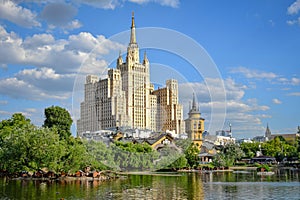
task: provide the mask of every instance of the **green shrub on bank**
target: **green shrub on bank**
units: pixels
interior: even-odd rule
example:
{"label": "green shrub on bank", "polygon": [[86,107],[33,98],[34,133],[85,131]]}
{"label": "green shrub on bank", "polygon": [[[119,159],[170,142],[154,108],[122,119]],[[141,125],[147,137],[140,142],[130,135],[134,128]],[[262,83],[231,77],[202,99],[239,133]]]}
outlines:
{"label": "green shrub on bank", "polygon": [[269,165],[267,164],[259,164],[258,168],[257,166],[257,171],[264,171],[268,172],[271,171]]}

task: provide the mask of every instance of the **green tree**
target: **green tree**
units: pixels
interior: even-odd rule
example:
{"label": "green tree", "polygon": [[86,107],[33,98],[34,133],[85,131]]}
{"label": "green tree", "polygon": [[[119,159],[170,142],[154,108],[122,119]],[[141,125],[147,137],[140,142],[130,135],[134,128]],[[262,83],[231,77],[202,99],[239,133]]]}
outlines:
{"label": "green tree", "polygon": [[181,155],[178,159],[168,166],[169,168],[176,169],[180,169],[184,168],[188,166],[188,164],[187,160],[183,154],[182,157]]}
{"label": "green tree", "polygon": [[66,147],[65,155],[62,157],[61,162],[63,165],[62,171],[69,173],[73,173],[79,170],[79,169],[83,169],[84,167],[91,166],[91,161],[86,147],[79,138],[75,138],[71,136],[67,142]]}
{"label": "green tree", "polygon": [[275,137],[273,140],[266,142],[262,144],[262,151],[264,155],[275,157],[277,161],[281,161],[286,157],[288,158],[300,156],[296,145],[289,144],[288,141],[287,143],[283,137]]}
{"label": "green tree", "polygon": [[230,166],[235,164],[237,160],[241,159],[245,155],[241,148],[236,144],[231,143],[226,145],[225,146],[223,150],[223,152],[224,152],[227,164],[227,166]]}
{"label": "green tree", "polygon": [[177,159],[182,156],[182,153],[178,151],[172,147],[168,146],[162,147],[164,148],[159,149],[159,157],[157,161],[156,162],[156,169],[165,169],[176,168],[175,166],[171,166],[172,164],[172,163],[176,162]]}
{"label": "green tree", "polygon": [[226,158],[224,153],[222,152],[220,152],[216,154],[213,159],[212,164],[217,167],[225,167],[226,165]]}
{"label": "green tree", "polygon": [[242,149],[244,153],[246,158],[252,158],[256,156],[256,152],[260,150],[259,148],[259,144],[258,142],[248,143],[244,142],[240,144],[240,148]]}
{"label": "green tree", "polygon": [[23,114],[19,113],[14,113],[11,118],[7,120],[2,120],[0,123],[0,144],[1,146],[1,141],[4,141],[2,140],[10,135],[10,134],[17,133],[16,128],[16,127],[20,129],[27,129],[32,127],[33,126],[31,123],[30,119],[27,119]]}
{"label": "green tree", "polygon": [[47,108],[46,108],[44,113],[45,115],[44,127],[52,128],[56,128],[59,134],[61,139],[68,139],[71,135],[71,126],[73,121],[71,117],[69,112],[65,109],[58,106],[52,106]]}
{"label": "green tree", "polygon": [[60,142],[58,134],[53,130],[46,128],[40,128],[35,126],[31,124],[29,119],[27,119],[21,114],[14,114],[11,119],[0,121],[0,128],[1,142],[0,155],[1,169],[6,170],[11,173],[22,171],[30,171],[34,172],[44,167],[46,167],[57,172],[60,168],[59,163],[61,157],[64,153],[64,149]]}
{"label": "green tree", "polygon": [[96,169],[100,170],[105,169],[118,169],[118,168],[114,160],[114,156],[111,147],[108,147],[103,143],[104,142],[91,140],[92,141],[83,141],[83,144],[86,146],[87,152],[88,153],[91,165]]}
{"label": "green tree", "polygon": [[230,143],[231,144],[226,144],[219,153],[215,156],[214,161],[215,166],[219,166],[218,167],[222,166],[227,167],[231,166],[235,164],[237,160],[241,159],[245,155],[241,148],[236,144]]}
{"label": "green tree", "polygon": [[188,164],[190,167],[194,167],[198,165],[199,160],[199,156],[198,155],[200,151],[194,143],[191,143],[187,149],[185,150],[184,155],[185,153],[185,157],[187,160]]}
{"label": "green tree", "polygon": [[118,141],[111,145],[110,146],[115,162],[116,166],[119,166],[120,169],[125,170],[142,170],[146,169],[149,170],[153,169],[154,165],[154,160],[158,158],[157,152],[153,151],[153,150],[149,144],[145,143],[139,144],[135,144],[131,142],[120,142]]}

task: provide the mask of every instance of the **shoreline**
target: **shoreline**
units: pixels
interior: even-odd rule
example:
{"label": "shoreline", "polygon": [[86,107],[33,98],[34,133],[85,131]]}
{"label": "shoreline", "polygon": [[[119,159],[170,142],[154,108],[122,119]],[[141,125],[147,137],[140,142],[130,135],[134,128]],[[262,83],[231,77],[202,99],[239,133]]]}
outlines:
{"label": "shoreline", "polygon": [[127,178],[126,176],[119,174],[115,171],[112,171],[108,170],[110,171],[105,171],[86,173],[74,174],[68,175],[52,174],[51,176],[47,176],[47,174],[40,175],[38,176],[32,175],[28,175],[28,173],[24,174],[20,174],[19,176],[8,174],[1,174],[0,178],[6,178],[10,180],[14,180],[43,181],[78,181],[76,180],[85,181],[101,181],[101,182],[119,179],[122,179]]}
{"label": "shoreline", "polygon": [[182,175],[177,172],[179,171],[171,171],[163,172],[147,171],[131,171],[133,172],[127,171],[129,172],[117,172],[117,174],[124,175],[144,175],[159,176],[180,176]]}

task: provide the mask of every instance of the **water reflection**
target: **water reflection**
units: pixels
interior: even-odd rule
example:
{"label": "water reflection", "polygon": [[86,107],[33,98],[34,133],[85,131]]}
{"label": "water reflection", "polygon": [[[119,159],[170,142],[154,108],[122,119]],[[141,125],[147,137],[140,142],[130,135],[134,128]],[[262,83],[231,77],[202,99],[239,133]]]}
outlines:
{"label": "water reflection", "polygon": [[143,175],[129,175],[127,179],[107,182],[79,180],[69,181],[29,181],[0,179],[0,199],[59,199],[64,198],[65,200],[70,199],[124,199],[128,200],[135,199],[237,199],[281,199],[300,199],[299,186],[300,188],[299,172],[291,170],[278,170],[274,176],[259,176],[253,171],[222,172],[212,173],[194,173]]}

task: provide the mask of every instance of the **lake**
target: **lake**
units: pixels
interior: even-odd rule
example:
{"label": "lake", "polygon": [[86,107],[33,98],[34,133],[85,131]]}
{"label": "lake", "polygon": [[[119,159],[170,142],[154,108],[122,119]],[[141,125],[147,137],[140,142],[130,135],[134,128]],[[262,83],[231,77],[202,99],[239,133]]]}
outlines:
{"label": "lake", "polygon": [[50,181],[16,180],[0,179],[0,199],[61,199],[67,200],[84,199],[124,199],[128,200],[133,199],[192,199],[284,199],[300,199],[300,175],[299,171],[289,170],[278,170],[275,175],[267,176],[263,176],[257,175],[255,171],[216,172],[210,173],[154,173],[150,175],[138,175],[134,174],[128,175],[128,178],[105,182],[75,180],[77,181]]}

